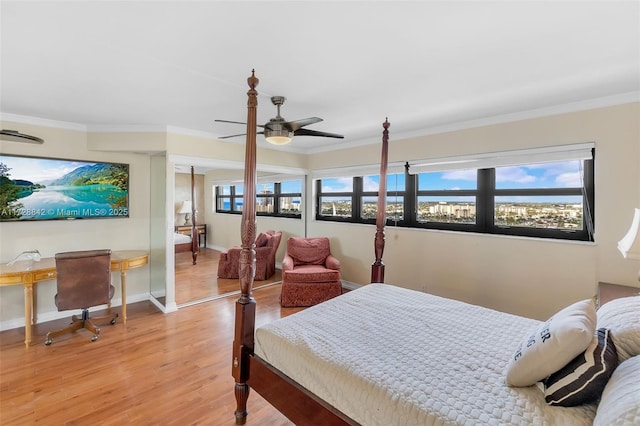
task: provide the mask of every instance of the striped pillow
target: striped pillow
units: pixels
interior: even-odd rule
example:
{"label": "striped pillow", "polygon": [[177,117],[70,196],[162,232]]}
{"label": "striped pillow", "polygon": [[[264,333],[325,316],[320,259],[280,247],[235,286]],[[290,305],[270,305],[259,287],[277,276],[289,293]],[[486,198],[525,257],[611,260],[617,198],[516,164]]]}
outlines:
{"label": "striped pillow", "polygon": [[584,353],[580,354],[560,370],[552,374],[543,381],[545,389],[545,401],[551,405],[568,406],[574,406],[597,401],[600,397],[610,377],[618,363],[617,352],[608,329],[604,328],[599,328],[594,336],[592,343],[588,346]]}

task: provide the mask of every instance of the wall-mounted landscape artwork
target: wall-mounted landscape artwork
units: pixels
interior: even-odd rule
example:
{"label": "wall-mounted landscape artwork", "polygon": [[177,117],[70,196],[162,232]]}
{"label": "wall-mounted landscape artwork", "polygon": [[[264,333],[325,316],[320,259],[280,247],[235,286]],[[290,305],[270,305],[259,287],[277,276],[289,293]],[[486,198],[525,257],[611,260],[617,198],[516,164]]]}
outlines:
{"label": "wall-mounted landscape artwork", "polygon": [[129,217],[129,165],[125,164],[7,155],[3,153],[0,157],[0,221],[19,221]]}

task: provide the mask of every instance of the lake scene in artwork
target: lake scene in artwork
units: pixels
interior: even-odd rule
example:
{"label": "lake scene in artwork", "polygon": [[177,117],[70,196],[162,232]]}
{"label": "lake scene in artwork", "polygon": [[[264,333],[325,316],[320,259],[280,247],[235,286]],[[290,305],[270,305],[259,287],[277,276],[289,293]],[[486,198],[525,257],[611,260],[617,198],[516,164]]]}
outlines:
{"label": "lake scene in artwork", "polygon": [[129,173],[128,164],[90,162],[56,159],[13,156],[1,155],[0,160],[0,220],[7,221],[55,219],[74,219],[124,217],[129,217],[128,181]]}

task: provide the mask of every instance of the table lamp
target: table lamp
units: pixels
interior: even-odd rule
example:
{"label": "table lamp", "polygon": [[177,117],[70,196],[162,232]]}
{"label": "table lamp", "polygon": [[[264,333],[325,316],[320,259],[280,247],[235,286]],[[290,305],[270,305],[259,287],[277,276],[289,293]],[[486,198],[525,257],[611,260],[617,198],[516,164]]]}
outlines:
{"label": "table lamp", "polygon": [[191,225],[191,222],[190,224],[192,209],[192,205],[191,201],[183,201],[182,205],[179,211],[177,212],[180,214],[185,214],[185,221],[184,226]]}
{"label": "table lamp", "polygon": [[34,249],[35,250],[30,250],[24,251],[18,255],[13,259],[6,265],[12,265],[16,262],[25,260],[29,261],[28,266],[27,264],[27,269],[31,269],[31,267],[34,261],[41,261],[41,255],[39,251]]}
{"label": "table lamp", "polygon": [[[625,259],[640,260],[640,208],[635,208],[634,215],[631,226],[626,234],[618,243],[618,249],[622,254]],[[639,281],[640,279],[640,271],[639,273]]]}

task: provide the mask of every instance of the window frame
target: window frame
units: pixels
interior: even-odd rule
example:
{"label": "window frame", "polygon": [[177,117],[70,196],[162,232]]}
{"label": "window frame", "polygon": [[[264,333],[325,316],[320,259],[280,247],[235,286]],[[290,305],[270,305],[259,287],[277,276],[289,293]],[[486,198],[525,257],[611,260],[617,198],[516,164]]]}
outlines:
{"label": "window frame", "polygon": [[[240,210],[236,210],[235,207],[237,198],[243,199],[243,194],[236,194],[236,185],[215,185],[215,213],[221,213],[240,214],[243,212]],[[219,208],[220,205],[224,205],[224,203],[220,204],[221,199],[229,200],[229,209],[225,209]],[[221,188],[226,186],[230,187],[229,188],[229,195],[221,194]]]}
{"label": "window frame", "polygon": [[[327,220],[337,222],[357,223],[372,224],[376,224],[376,216],[369,218],[362,218],[363,205],[365,197],[379,197],[379,191],[364,191],[364,176],[352,176],[353,181],[352,185],[353,191],[327,192],[322,193],[322,179],[315,179],[315,217],[319,220]],[[352,208],[350,217],[321,215],[322,197],[343,197],[350,198]],[[393,189],[387,191],[387,198],[391,197],[402,198],[406,210],[407,203],[406,200],[406,191],[400,191]],[[397,221],[387,216],[387,224],[392,225],[399,223],[405,222],[406,211],[404,211],[402,220]],[[369,174],[366,176],[373,176]]]}
{"label": "window frame", "polygon": [[[595,148],[591,148],[592,158],[582,160],[583,184],[582,188],[540,188],[496,189],[495,168],[477,168],[477,189],[443,190],[418,190],[418,182],[419,174],[411,174],[408,166],[405,172],[404,211],[403,219],[394,223],[388,216],[386,222],[387,226],[469,232],[475,233],[569,240],[593,242],[595,217],[594,208],[595,189],[594,174]],[[517,195],[540,196],[577,195],[582,197],[583,212],[582,219],[582,229],[537,228],[534,227],[495,225],[495,197]],[[315,180],[315,199],[316,203],[315,220],[326,221],[369,224],[375,224],[375,219],[364,219],[360,218],[363,197],[379,196],[378,192],[363,192],[361,176],[353,176],[353,192],[322,192],[322,178]],[[422,222],[417,221],[419,197],[424,196],[476,196],[476,223]],[[343,196],[351,199],[352,209],[351,217],[337,217],[320,214],[322,197]],[[387,197],[397,197],[401,191],[387,191]],[[533,163],[521,163],[524,165]]]}
{"label": "window frame", "polygon": [[[302,219],[302,207],[298,213],[281,213],[280,202],[282,198],[299,198],[301,207],[303,204],[303,197],[302,192],[298,193],[282,193],[282,182],[263,182],[255,185],[273,184],[275,192],[267,194],[262,194],[256,191],[256,206],[262,199],[269,198],[273,198],[273,212],[262,212],[256,211],[256,216],[280,217],[298,219]],[[236,195],[236,186],[242,185],[215,185],[215,212],[223,214],[241,214],[243,210],[237,210],[234,208],[236,203],[234,202],[237,198],[242,199],[244,194]],[[229,199],[230,203],[230,210],[219,209],[219,199]],[[224,186],[230,186],[230,195],[220,194],[220,188]],[[300,179],[302,183],[301,187],[304,188],[304,179]]]}

